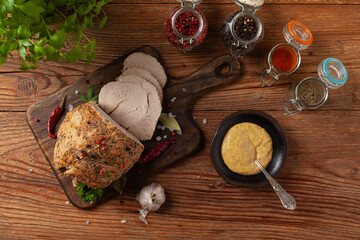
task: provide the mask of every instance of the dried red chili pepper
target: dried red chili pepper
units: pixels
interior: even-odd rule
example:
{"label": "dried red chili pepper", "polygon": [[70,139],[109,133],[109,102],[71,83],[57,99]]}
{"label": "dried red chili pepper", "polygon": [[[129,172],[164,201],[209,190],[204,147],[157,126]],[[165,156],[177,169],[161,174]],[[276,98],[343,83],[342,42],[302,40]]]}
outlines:
{"label": "dried red chili pepper", "polygon": [[65,95],[60,105],[55,108],[52,112],[47,124],[47,130],[48,134],[51,138],[55,138],[58,137],[54,134],[53,133],[55,127],[59,120],[62,115],[64,109],[64,105],[66,97]]}
{"label": "dried red chili pepper", "polygon": [[154,159],[158,157],[162,152],[164,152],[173,141],[173,139],[171,139],[165,142],[161,142],[157,143],[157,145],[146,153],[141,156],[140,161],[139,159],[140,164],[143,164],[149,162]]}

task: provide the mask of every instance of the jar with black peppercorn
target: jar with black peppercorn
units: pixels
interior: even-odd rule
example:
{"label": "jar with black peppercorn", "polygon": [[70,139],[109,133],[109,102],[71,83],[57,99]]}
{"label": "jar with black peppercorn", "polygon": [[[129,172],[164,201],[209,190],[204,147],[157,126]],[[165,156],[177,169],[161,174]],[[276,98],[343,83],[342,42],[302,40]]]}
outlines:
{"label": "jar with black peppercorn", "polygon": [[319,78],[309,77],[297,82],[293,82],[289,87],[288,92],[288,100],[284,106],[284,115],[295,115],[299,113],[304,109],[315,109],[319,107],[325,103],[328,97],[328,89],[335,89],[340,87],[344,85],[347,80],[348,76],[347,71],[345,67],[342,62],[335,58],[329,58],[324,60],[319,64],[318,68],[318,72]]}
{"label": "jar with black peppercorn", "polygon": [[206,19],[204,15],[196,6],[200,4],[202,0],[176,0],[182,5],[174,8],[169,14],[166,20],[165,25],[165,34],[169,42],[174,45],[178,47],[180,51],[186,52],[190,51],[201,44],[204,41],[207,34],[208,26]]}
{"label": "jar with black peppercorn", "polygon": [[278,80],[280,75],[289,75],[296,71],[300,65],[301,61],[300,51],[309,47],[313,41],[313,36],[311,32],[305,25],[298,21],[294,20],[288,23],[283,29],[283,34],[285,39],[288,43],[282,43],[278,44],[271,49],[266,55],[261,62],[261,66],[264,70],[260,77],[261,83],[261,87],[274,85]]}
{"label": "jar with black peppercorn", "polygon": [[264,34],[264,30],[263,25],[260,19],[254,14],[259,10],[263,4],[265,0],[234,0],[235,4],[242,8],[241,10],[231,14],[224,20],[221,32],[221,38],[224,44],[230,51],[231,55],[236,58],[240,58],[244,56],[253,49],[255,45],[263,39]]}

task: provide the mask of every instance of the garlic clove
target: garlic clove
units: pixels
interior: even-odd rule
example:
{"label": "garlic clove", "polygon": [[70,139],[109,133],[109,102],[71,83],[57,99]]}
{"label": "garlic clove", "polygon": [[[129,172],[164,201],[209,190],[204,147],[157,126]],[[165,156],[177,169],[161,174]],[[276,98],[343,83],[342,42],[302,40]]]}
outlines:
{"label": "garlic clove", "polygon": [[149,185],[142,188],[138,196],[138,200],[140,203],[142,208],[147,211],[149,212],[153,212],[158,210],[165,201],[166,197],[165,198],[164,188],[159,184],[157,184],[153,183]]}

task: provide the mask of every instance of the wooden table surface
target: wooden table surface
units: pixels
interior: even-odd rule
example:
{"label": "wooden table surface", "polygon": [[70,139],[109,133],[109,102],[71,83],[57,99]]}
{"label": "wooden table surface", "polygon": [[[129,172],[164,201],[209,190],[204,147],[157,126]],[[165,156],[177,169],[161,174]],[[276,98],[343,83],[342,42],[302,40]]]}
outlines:
{"label": "wooden table surface", "polygon": [[[178,4],[174,0],[115,0],[104,8],[108,15],[108,23],[102,31],[94,30],[86,34],[97,39],[97,56],[91,65],[44,62],[37,71],[21,72],[16,57],[0,68],[0,239],[147,239],[201,238],[205,239],[250,238],[291,239],[295,238],[314,239],[360,239],[360,34],[360,1],[353,0],[268,0],[258,14],[265,26],[265,38],[248,57],[241,59],[242,69],[241,77],[233,82],[198,97],[193,104],[191,110],[205,138],[199,150],[195,154],[163,172],[149,178],[147,183],[158,182],[166,188],[167,200],[161,210],[148,216],[149,226],[142,223],[137,212],[139,206],[135,199],[137,189],[131,190],[91,210],[81,210],[66,204],[67,199],[37,144],[25,120],[25,112],[29,106],[64,87],[124,54],[142,45],[152,45],[160,51],[167,71],[174,76],[185,76],[215,57],[229,53],[219,39],[219,30],[223,19],[238,8],[229,0],[204,0],[201,7],[209,22],[209,33],[203,45],[191,53],[183,54],[167,42],[163,32],[163,22],[169,11]],[[277,180],[297,201],[297,209],[293,211],[284,210],[269,184],[260,188],[242,188],[229,185],[217,174],[212,165],[209,153],[210,142],[218,123],[226,116],[235,111],[246,109],[262,110],[276,118],[283,128],[289,139],[289,154],[287,163]],[[341,88],[330,91],[328,101],[317,111],[305,111],[295,117],[283,116],[283,104],[286,99],[286,89],[292,81],[310,76],[317,77],[317,64],[327,57],[335,57],[341,60],[348,69],[349,81]],[[258,63],[261,56],[277,43],[283,42],[282,29],[285,24],[294,19],[304,22],[314,34],[314,43],[306,50],[302,51],[302,64],[295,74],[281,80],[274,88],[260,88]],[[204,118],[209,121],[206,125],[202,123]],[[122,224],[123,218],[128,222]]]}

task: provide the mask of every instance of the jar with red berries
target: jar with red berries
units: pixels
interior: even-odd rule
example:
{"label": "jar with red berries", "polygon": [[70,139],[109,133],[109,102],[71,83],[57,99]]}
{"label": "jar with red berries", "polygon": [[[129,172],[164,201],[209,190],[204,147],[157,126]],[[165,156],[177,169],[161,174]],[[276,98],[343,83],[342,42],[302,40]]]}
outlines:
{"label": "jar with red berries", "polygon": [[224,20],[221,32],[221,38],[224,44],[230,51],[231,55],[236,58],[240,58],[244,56],[253,49],[255,45],[263,39],[264,34],[264,30],[263,25],[259,17],[257,17],[255,13],[260,9],[264,2],[264,0],[232,0],[242,9],[231,14]]}
{"label": "jar with red berries", "polygon": [[165,33],[170,43],[178,47],[180,51],[186,52],[190,51],[201,44],[204,41],[207,34],[208,26],[206,19],[204,15],[196,6],[201,3],[202,0],[176,0],[182,5],[174,8],[169,14],[166,20],[165,25]]}

